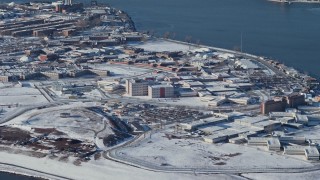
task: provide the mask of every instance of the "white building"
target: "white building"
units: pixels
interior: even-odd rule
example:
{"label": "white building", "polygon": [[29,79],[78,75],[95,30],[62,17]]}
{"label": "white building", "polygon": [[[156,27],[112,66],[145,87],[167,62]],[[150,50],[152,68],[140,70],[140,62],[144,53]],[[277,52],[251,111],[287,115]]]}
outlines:
{"label": "white building", "polygon": [[278,138],[274,137],[270,138],[256,137],[251,137],[248,141],[248,145],[259,146],[267,146],[268,150],[276,151],[280,151],[281,145],[281,144]]}
{"label": "white building", "polygon": [[305,155],[306,159],[309,160],[319,160],[319,152],[317,148],[313,146],[287,146],[285,147],[284,148],[284,154],[291,155]]}
{"label": "white building", "polygon": [[174,87],[171,85],[152,85],[154,86],[149,86],[148,89],[148,96],[151,98],[170,98],[174,97]]}
{"label": "white building", "polygon": [[130,96],[147,96],[148,94],[148,88],[149,82],[144,80],[136,79],[129,79],[131,80],[126,80],[126,93]]}
{"label": "white building", "polygon": [[183,129],[188,130],[194,130],[200,128],[198,127],[211,126],[218,123],[225,122],[228,120],[225,118],[220,118],[212,117],[208,117],[210,118],[201,119],[197,121],[193,121],[189,123],[182,123],[180,124]]}
{"label": "white building", "polygon": [[257,64],[251,60],[247,59],[242,59],[237,61],[236,60],[235,65],[242,67],[244,69],[261,69],[261,67]]}

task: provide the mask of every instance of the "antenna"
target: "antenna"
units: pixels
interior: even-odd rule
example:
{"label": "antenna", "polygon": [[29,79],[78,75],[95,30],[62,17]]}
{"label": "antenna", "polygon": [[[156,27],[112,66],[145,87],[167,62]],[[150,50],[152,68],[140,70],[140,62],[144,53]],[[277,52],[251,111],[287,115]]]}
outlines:
{"label": "antenna", "polygon": [[97,0],[91,0],[91,6],[97,6],[98,4]]}
{"label": "antenna", "polygon": [[243,46],[243,33],[241,31],[241,54],[242,52],[243,48],[242,50]]}

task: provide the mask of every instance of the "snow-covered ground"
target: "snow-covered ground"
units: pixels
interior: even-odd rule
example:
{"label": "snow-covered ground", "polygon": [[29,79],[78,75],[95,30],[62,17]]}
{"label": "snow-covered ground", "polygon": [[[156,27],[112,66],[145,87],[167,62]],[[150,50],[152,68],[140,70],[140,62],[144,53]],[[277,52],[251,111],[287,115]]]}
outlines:
{"label": "snow-covered ground", "polygon": [[144,68],[140,68],[135,66],[131,66],[116,64],[101,64],[97,65],[91,65],[92,68],[96,69],[107,70],[114,74],[115,75],[120,76],[118,75],[125,76],[137,76],[146,74],[150,74],[152,71],[152,70]]}
{"label": "snow-covered ground", "polygon": [[33,88],[21,87],[9,87],[11,88],[6,88],[0,89],[0,104],[3,105],[11,105],[15,104],[24,105],[31,105],[37,103],[41,103],[48,102],[45,97],[43,97],[41,93],[37,89]]}
{"label": "snow-covered ground", "polygon": [[161,52],[167,51],[171,52],[180,51],[186,52],[190,50],[195,49],[195,47],[193,46],[186,45],[169,41],[162,40],[158,39],[160,40],[156,40],[148,41],[145,43],[141,45],[138,45],[135,47],[142,48],[146,51]]}
{"label": "snow-covered ground", "polygon": [[[94,132],[102,130],[104,128],[104,124],[106,120],[100,115],[91,111],[84,109],[87,104],[77,103],[70,105],[65,105],[61,106],[42,109],[35,109],[27,112],[4,124],[7,125],[20,125],[20,127],[27,127],[50,128],[55,128],[60,131],[66,133],[69,137],[77,139],[93,141],[95,134]],[[70,113],[70,117],[65,118],[61,118],[59,113]],[[108,126],[104,132],[104,134],[113,134],[113,133],[109,126]]]}
{"label": "snow-covered ground", "polygon": [[[13,164],[44,172],[53,174],[61,176],[72,179],[84,180],[91,179],[97,180],[114,179],[128,180],[137,179],[146,179],[161,180],[165,179],[172,180],[190,180],[215,179],[219,180],[222,179],[226,180],[237,179],[244,179],[236,176],[216,174],[212,175],[208,175],[173,173],[166,173],[149,171],[137,168],[130,166],[123,165],[112,161],[106,160],[102,158],[99,160],[93,160],[86,163],[82,163],[80,167],[73,164],[71,159],[67,162],[62,162],[45,157],[46,158],[36,158],[18,154],[12,154],[4,152],[0,152],[0,162],[5,163]],[[20,168],[16,168],[5,166],[0,166],[2,170],[19,172],[23,174],[27,174],[39,176],[45,176],[50,178],[50,176],[28,170],[24,170]],[[55,178],[51,176],[51,179],[58,179],[60,178]]]}
{"label": "snow-covered ground", "polygon": [[294,180],[307,180],[305,179],[314,180],[319,179],[320,175],[320,172],[318,171],[314,171],[316,172],[298,173],[265,173],[247,174],[243,174],[243,176],[249,178],[249,179],[260,180],[268,180],[272,179],[281,180],[289,180],[287,179]]}
{"label": "snow-covered ground", "polygon": [[165,164],[175,167],[188,168],[209,168],[211,167],[220,168],[279,168],[283,167],[290,168],[295,168],[311,166],[313,165],[305,160],[296,159],[280,154],[273,152],[268,152],[261,150],[257,150],[257,147],[251,147],[242,145],[228,144],[230,143],[220,144],[211,144],[203,142],[199,140],[189,139],[170,139],[166,138],[164,133],[156,133],[151,136],[151,139],[146,139],[138,144],[122,149],[118,151],[121,156],[127,156],[132,157],[158,165]]}
{"label": "snow-covered ground", "polygon": [[302,136],[308,138],[306,139],[311,139],[313,142],[320,143],[320,135],[319,137],[320,131],[320,126],[318,125],[319,126],[310,127],[306,127],[303,129],[298,131],[295,135],[298,136]]}

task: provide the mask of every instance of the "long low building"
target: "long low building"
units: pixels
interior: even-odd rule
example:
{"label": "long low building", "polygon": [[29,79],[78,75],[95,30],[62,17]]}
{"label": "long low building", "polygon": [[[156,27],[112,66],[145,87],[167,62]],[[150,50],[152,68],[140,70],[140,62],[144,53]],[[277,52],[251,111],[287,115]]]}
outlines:
{"label": "long low building", "polygon": [[281,143],[288,144],[290,143],[302,145],[306,143],[307,142],[305,137],[301,137],[289,136],[281,136],[280,138],[279,136],[279,141],[280,139]]}
{"label": "long low building", "polygon": [[225,122],[228,120],[225,118],[221,118],[211,117],[209,118],[201,119],[197,121],[195,121],[188,123],[182,123],[180,124],[183,129],[188,130],[195,130],[201,127],[210,126],[217,124],[218,123]]}
{"label": "long low building", "polygon": [[268,150],[276,151],[280,151],[281,149],[281,144],[278,138],[274,137],[269,138],[259,137],[251,137],[248,141],[248,145],[259,146],[267,146]]}
{"label": "long low building", "polygon": [[317,148],[313,146],[285,146],[284,149],[284,154],[291,155],[305,155],[305,156],[307,160],[319,160],[319,152]]}
{"label": "long low building", "polygon": [[251,117],[245,116],[237,119],[235,119],[235,123],[242,125],[250,126],[254,124],[254,123],[258,123],[259,122],[268,120],[269,118],[265,116],[261,116]]}
{"label": "long low building", "polygon": [[227,129],[224,130],[216,131],[211,134],[211,135],[203,137],[203,139],[205,142],[212,143],[218,143],[224,141],[228,141],[226,140],[234,138],[239,137],[239,134],[245,133],[248,131],[239,131]]}

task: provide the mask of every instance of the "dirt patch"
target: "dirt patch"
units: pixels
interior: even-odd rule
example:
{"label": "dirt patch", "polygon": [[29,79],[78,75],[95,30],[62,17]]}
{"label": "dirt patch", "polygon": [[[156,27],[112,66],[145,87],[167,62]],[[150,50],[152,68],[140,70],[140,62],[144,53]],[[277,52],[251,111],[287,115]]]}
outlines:
{"label": "dirt patch", "polygon": [[18,128],[15,128],[2,126],[1,128],[0,126],[0,139],[3,141],[5,141],[13,143],[21,142],[22,141],[26,141],[30,139],[31,137],[29,132],[27,131],[22,130]]}
{"label": "dirt patch", "polygon": [[44,134],[49,134],[55,131],[57,129],[53,128],[33,128],[33,129],[35,133]]}
{"label": "dirt patch", "polygon": [[232,157],[233,157],[241,155],[243,153],[229,153],[231,154],[226,154],[223,156]]}
{"label": "dirt patch", "polygon": [[215,165],[226,165],[226,163],[224,162],[217,162],[219,163],[215,163]]}
{"label": "dirt patch", "polygon": [[61,156],[59,159],[59,161],[64,162],[68,162],[69,158],[69,156],[67,155],[63,155],[65,156]]}
{"label": "dirt patch", "polygon": [[217,161],[221,160],[221,158],[213,156],[209,156],[209,158],[215,161]]}
{"label": "dirt patch", "polygon": [[94,156],[94,160],[99,160],[101,157],[102,156],[100,152],[99,153],[95,153]]}
{"label": "dirt patch", "polygon": [[81,166],[81,161],[82,163],[81,159],[77,159],[72,163],[77,166]]}

